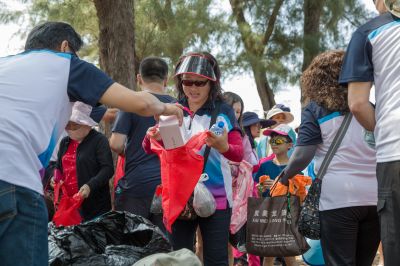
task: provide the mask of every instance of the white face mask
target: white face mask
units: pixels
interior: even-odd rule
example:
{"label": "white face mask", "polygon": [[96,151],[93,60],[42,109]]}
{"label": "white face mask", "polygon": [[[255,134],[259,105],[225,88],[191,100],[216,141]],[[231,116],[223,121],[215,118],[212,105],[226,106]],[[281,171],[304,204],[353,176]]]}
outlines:
{"label": "white face mask", "polygon": [[90,130],[86,127],[80,127],[79,129],[75,130],[66,130],[70,138],[76,141],[82,141],[88,134]]}

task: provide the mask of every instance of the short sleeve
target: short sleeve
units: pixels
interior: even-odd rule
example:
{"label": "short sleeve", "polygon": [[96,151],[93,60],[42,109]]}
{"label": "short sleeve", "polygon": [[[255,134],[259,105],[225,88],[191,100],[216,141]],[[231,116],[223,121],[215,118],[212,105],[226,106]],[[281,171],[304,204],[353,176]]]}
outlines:
{"label": "short sleeve", "polygon": [[130,132],[132,125],[133,121],[132,120],[131,113],[123,112],[124,111],[119,111],[115,122],[112,131],[114,133],[118,133],[123,134],[128,136]]}
{"label": "short sleeve", "polygon": [[311,103],[306,106],[301,115],[301,124],[299,128],[298,136],[296,145],[298,146],[317,145],[323,143],[320,127],[314,111],[315,107],[315,103]]}
{"label": "short sleeve", "polygon": [[92,106],[96,106],[96,105],[104,93],[114,82],[114,81],[103,72],[95,66],[85,61],[81,60],[75,56],[72,56],[71,60],[69,77],[68,84],[68,95],[71,101],[79,101],[83,102]]}
{"label": "short sleeve", "polygon": [[96,123],[100,123],[103,117],[107,111],[107,107],[103,105],[101,105],[99,106],[93,107],[92,112],[91,110],[90,116]]}
{"label": "short sleeve", "polygon": [[339,83],[342,85],[346,85],[350,82],[367,82],[374,81],[374,72],[372,60],[372,46],[369,40],[367,35],[357,31],[353,35],[346,52],[342,67],[341,73],[339,79]]}

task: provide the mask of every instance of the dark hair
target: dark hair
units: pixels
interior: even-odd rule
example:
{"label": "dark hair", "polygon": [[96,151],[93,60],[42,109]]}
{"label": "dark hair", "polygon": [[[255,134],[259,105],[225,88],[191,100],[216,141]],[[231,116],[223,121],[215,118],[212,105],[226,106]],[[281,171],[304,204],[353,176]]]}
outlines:
{"label": "dark hair", "polygon": [[[222,89],[220,85],[220,80],[221,74],[220,69],[218,65],[218,63],[214,56],[207,52],[191,52],[181,57],[175,67],[175,71],[174,72],[176,73],[183,59],[188,56],[195,55],[201,55],[208,59],[213,67],[213,69],[216,79],[216,81],[209,81],[210,85],[210,93],[208,99],[208,100],[212,100],[213,102],[217,100],[223,100],[222,93]],[[175,83],[176,89],[178,92],[178,99],[181,100],[187,97],[184,95],[183,88],[181,83],[182,77],[182,75],[178,75],[176,76],[175,77]]]}
{"label": "dark hair", "polygon": [[155,82],[160,83],[167,79],[168,75],[168,65],[165,60],[159,57],[145,57],[141,62],[139,68],[139,72],[142,78],[145,82]]}
{"label": "dark hair", "polygon": [[83,42],[80,36],[74,29],[71,25],[63,22],[46,22],[33,28],[29,34],[26,41],[25,46],[25,50],[38,49],[42,49],[59,50],[61,44],[64,40],[68,41],[68,44],[70,48],[74,53],[79,51],[83,44]]}
{"label": "dark hair", "polygon": [[304,97],[308,100],[316,102],[319,105],[330,111],[348,111],[347,88],[340,85],[338,81],[341,70],[345,52],[340,50],[336,50],[332,51],[328,51],[320,54],[312,60],[310,65],[303,73],[301,79],[302,90]]}
{"label": "dark hair", "polygon": [[248,137],[252,148],[254,149],[256,148],[255,141],[254,137],[252,136],[251,129],[250,130],[251,125],[249,126],[243,127],[245,133]]}
{"label": "dark hair", "polygon": [[241,110],[240,115],[238,119],[238,122],[241,129],[242,127],[242,116],[244,109],[244,104],[242,98],[238,95],[232,92],[226,92],[222,94],[225,102],[232,107],[233,107],[234,104],[239,102],[241,105]]}

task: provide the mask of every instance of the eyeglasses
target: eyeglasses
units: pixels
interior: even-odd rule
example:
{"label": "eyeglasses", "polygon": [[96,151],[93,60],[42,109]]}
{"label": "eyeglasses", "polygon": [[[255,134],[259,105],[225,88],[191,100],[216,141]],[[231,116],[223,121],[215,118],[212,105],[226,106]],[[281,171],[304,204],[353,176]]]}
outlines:
{"label": "eyeglasses", "polygon": [[290,143],[289,142],[285,137],[274,137],[270,139],[269,142],[272,145],[281,145],[286,143]]}
{"label": "eyeglasses", "polygon": [[183,86],[191,87],[192,86],[201,87],[205,86],[208,82],[209,81],[208,79],[203,81],[187,80],[183,80],[181,81]]}

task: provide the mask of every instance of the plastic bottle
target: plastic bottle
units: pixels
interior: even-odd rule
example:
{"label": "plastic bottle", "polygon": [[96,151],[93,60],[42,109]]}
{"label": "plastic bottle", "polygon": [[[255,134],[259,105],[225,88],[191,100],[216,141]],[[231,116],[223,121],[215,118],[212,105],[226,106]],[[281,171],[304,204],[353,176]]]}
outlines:
{"label": "plastic bottle", "polygon": [[214,133],[216,136],[220,136],[223,135],[224,129],[224,122],[220,121],[220,122],[214,124],[210,129],[210,131]]}

